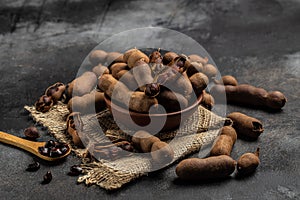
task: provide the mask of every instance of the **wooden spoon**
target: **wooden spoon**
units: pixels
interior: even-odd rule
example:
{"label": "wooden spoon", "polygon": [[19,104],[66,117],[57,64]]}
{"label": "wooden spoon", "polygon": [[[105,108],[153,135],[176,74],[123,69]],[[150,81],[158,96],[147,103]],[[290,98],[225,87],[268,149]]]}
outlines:
{"label": "wooden spoon", "polygon": [[68,144],[68,149],[66,153],[61,156],[57,157],[51,157],[42,155],[38,150],[38,147],[42,147],[47,143],[45,142],[37,142],[31,141],[6,133],[0,131],[0,142],[1,142],[15,146],[25,150],[35,155],[44,160],[49,161],[56,161],[64,158],[70,154],[71,150],[70,144],[69,146]]}

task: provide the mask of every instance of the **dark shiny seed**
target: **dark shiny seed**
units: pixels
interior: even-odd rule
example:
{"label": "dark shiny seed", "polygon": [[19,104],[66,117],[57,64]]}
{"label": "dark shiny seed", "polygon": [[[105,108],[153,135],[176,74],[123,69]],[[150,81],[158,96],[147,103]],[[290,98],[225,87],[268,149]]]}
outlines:
{"label": "dark shiny seed", "polygon": [[77,165],[74,165],[70,167],[70,172],[68,172],[68,175],[73,176],[77,176],[81,174],[82,172],[82,168]]}
{"label": "dark shiny seed", "polygon": [[145,93],[147,96],[153,97],[158,95],[160,91],[160,87],[158,83],[152,83],[150,84],[146,84]]}
{"label": "dark shiny seed", "polygon": [[62,155],[62,153],[60,149],[58,148],[52,148],[50,151],[49,156],[52,157],[58,157]]}
{"label": "dark shiny seed", "polygon": [[44,175],[43,180],[42,184],[43,182],[43,184],[47,184],[51,182],[52,178],[52,175],[51,171],[46,171],[48,172]]}
{"label": "dark shiny seed", "polygon": [[34,163],[28,165],[27,169],[25,170],[28,171],[32,172],[36,171],[40,168],[40,164],[39,163],[35,161]]}
{"label": "dark shiny seed", "polygon": [[45,156],[49,156],[50,150],[49,148],[43,147],[38,147],[38,149],[39,153],[40,153]]}
{"label": "dark shiny seed", "polygon": [[54,140],[50,140],[46,142],[45,147],[47,148],[51,148],[56,146],[56,144]]}

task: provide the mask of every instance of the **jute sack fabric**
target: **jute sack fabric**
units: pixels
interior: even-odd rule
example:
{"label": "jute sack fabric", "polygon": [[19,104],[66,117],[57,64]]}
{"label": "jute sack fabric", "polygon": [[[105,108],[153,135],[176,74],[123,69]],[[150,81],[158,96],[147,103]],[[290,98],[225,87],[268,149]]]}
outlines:
{"label": "jute sack fabric", "polygon": [[[79,148],[73,145],[70,137],[66,133],[66,118],[69,112],[65,104],[58,102],[58,104],[52,107],[49,112],[43,113],[36,111],[35,106],[25,106],[24,108],[28,111],[35,122],[47,128],[49,133],[54,136],[57,140],[71,144],[72,150],[82,161],[81,166],[83,169],[83,175],[78,178],[79,183],[83,182],[87,185],[95,184],[107,190],[112,190],[120,188],[125,184],[152,171],[160,168],[164,168],[170,165],[175,161],[200,150],[203,145],[210,143],[218,136],[219,129],[225,124],[230,125],[230,120],[219,116],[201,106],[199,106],[197,111],[193,115],[187,119],[179,129],[170,132],[158,133],[156,136],[169,143],[174,152],[174,158],[172,162],[162,166],[156,166],[151,157],[146,156],[142,153],[133,153],[129,155],[112,160],[97,159],[91,159],[86,156],[90,147],[88,144],[85,149]],[[99,113],[81,116],[84,125],[82,132],[88,136],[92,144],[97,143],[98,145],[105,144],[113,139],[120,140],[130,140],[131,136],[134,132],[123,127],[119,128],[120,124],[116,124],[110,112],[107,109]]]}

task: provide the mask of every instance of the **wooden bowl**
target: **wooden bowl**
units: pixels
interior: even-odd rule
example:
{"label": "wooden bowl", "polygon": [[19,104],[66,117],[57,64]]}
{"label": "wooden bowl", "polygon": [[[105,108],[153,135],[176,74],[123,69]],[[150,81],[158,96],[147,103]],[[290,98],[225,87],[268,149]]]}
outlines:
{"label": "wooden bowl", "polygon": [[171,131],[177,129],[183,121],[192,115],[198,108],[198,106],[202,99],[202,94],[198,97],[196,102],[184,109],[176,112],[160,114],[139,113],[137,112],[129,111],[122,107],[111,102],[110,98],[105,95],[105,101],[108,108],[113,115],[115,121],[124,125],[131,130],[143,130],[147,131],[151,133],[156,129],[155,125],[160,124],[164,121],[166,121],[159,132]]}

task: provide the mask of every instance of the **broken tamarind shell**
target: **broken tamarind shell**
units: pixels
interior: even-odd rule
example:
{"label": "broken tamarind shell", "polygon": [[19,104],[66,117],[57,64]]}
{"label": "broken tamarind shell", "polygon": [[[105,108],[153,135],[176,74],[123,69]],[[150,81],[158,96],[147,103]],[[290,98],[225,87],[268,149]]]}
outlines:
{"label": "broken tamarind shell", "polygon": [[64,93],[66,89],[66,87],[63,83],[59,82],[56,83],[48,87],[45,92],[45,95],[50,96],[51,96],[54,102],[55,103],[62,98]]}
{"label": "broken tamarind shell", "polygon": [[84,137],[79,137],[83,135],[79,133],[83,130],[83,123],[81,119],[80,114],[79,112],[73,112],[69,114],[67,118],[67,128],[66,130],[67,132],[72,138],[73,143],[77,146],[83,148],[84,146],[81,138],[83,138]]}
{"label": "broken tamarind shell", "polygon": [[43,95],[35,102],[35,107],[37,111],[45,113],[46,112],[50,110],[54,104],[54,102],[51,96]]}
{"label": "broken tamarind shell", "polygon": [[256,140],[264,130],[263,127],[262,122],[257,119],[244,114],[239,112],[233,112],[226,116],[229,118],[233,121],[233,128],[236,130],[237,134],[238,137],[246,139]]}

